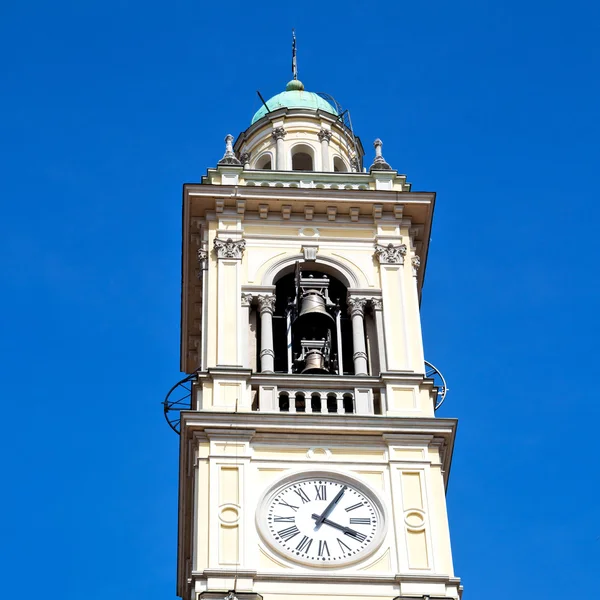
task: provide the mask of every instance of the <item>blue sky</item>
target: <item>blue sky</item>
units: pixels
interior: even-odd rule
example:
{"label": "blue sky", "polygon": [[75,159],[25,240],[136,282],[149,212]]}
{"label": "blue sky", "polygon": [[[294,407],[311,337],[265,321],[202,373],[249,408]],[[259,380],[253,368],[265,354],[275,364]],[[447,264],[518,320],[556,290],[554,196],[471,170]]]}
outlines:
{"label": "blue sky", "polygon": [[290,75],[290,28],[297,29],[299,74],[308,90],[329,92],[350,112],[370,158],[375,137],[383,138],[385,159],[419,189],[438,193],[422,312],[427,358],[442,369],[451,389],[440,416],[460,418],[448,497],[456,572],[464,579],[465,598],[514,599],[588,596],[600,562],[597,369],[598,359],[598,138],[599,7],[588,1],[350,2],[328,5],[310,0],[294,4],[58,0],[54,2],[4,2],[0,10],[0,50],[3,57],[0,132],[3,213],[0,222],[3,417],[0,434],[5,487],[0,499],[2,550],[0,596],[9,599],[42,591],[47,600],[163,599],[174,598],[178,439],[162,419],[160,401],[178,377],[181,184],[195,181],[222,156],[224,135],[245,130],[259,104],[257,88],[266,98],[282,90]]}

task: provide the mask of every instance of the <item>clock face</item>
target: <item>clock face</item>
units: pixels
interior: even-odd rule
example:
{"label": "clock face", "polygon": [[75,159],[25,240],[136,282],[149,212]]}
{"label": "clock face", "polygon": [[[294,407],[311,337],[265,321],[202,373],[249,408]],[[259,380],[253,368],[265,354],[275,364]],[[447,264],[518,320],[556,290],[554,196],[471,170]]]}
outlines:
{"label": "clock face", "polygon": [[358,560],[373,552],[379,545],[383,537],[384,525],[383,510],[375,495],[358,482],[327,475],[300,475],[275,489],[267,498],[257,517],[264,536],[273,548],[295,561],[316,566],[337,566]]}

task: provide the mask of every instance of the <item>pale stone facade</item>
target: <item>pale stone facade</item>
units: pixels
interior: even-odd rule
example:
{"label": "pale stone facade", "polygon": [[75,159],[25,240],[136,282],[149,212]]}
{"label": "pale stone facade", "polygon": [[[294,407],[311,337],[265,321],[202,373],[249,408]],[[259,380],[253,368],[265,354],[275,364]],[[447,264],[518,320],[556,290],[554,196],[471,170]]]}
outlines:
{"label": "pale stone facade", "polygon": [[[433,193],[412,192],[406,178],[390,168],[376,143],[376,159],[369,172],[359,172],[363,148],[333,115],[304,108],[285,108],[266,114],[239,137],[234,146],[228,138],[225,156],[199,183],[184,185],[181,370],[195,375],[191,410],[181,414],[178,593],[183,599],[225,598],[231,590],[239,600],[262,597],[266,600],[320,599],[358,596],[375,600],[397,598],[459,598],[462,588],[453,571],[445,498],[456,425],[455,420],[434,418],[437,390],[425,374],[419,307],[435,198]],[[339,563],[310,564],[281,549],[266,533],[267,501],[287,481],[308,481],[314,477],[360,490],[378,506],[377,535],[366,539],[367,549],[345,553]],[[295,277],[297,281],[323,281],[346,296],[323,300],[322,315],[332,323],[330,339],[302,341],[301,354],[292,352],[293,312],[281,286]],[[295,147],[311,157],[313,170],[291,170]],[[319,372],[307,374],[310,352],[327,362]],[[322,531],[343,527],[325,521]],[[280,518],[294,524],[296,513]]]}

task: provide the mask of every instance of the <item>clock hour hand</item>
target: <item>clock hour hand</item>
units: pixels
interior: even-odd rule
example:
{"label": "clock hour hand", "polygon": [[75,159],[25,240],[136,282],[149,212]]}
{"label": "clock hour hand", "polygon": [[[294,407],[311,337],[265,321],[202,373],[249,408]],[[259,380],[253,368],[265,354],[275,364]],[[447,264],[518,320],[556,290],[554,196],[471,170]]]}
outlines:
{"label": "clock hour hand", "polygon": [[[360,538],[361,534],[357,531],[353,529],[339,524],[326,518],[322,518],[322,522],[333,527],[354,538]],[[316,520],[320,518],[318,514],[311,514],[312,518]]]}
{"label": "clock hour hand", "polygon": [[326,518],[332,511],[345,493],[347,486],[343,486],[340,491],[325,509],[321,515],[312,515],[316,520],[315,526],[315,530],[319,528]]}

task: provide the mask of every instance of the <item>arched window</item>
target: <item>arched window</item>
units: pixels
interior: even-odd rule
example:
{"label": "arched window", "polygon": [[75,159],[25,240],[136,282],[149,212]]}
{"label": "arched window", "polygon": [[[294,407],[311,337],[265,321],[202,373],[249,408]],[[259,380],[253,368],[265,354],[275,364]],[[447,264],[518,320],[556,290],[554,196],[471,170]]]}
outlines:
{"label": "arched window", "polygon": [[339,156],[335,156],[333,162],[334,168],[334,172],[347,172],[348,170],[344,162]]}
{"label": "arched window", "polygon": [[255,169],[266,170],[272,170],[272,161],[270,153],[266,153],[259,157],[255,165]]}
{"label": "arched window", "polygon": [[309,146],[305,145],[297,145],[292,150],[292,170],[299,171],[313,171],[314,167],[313,152]]}

